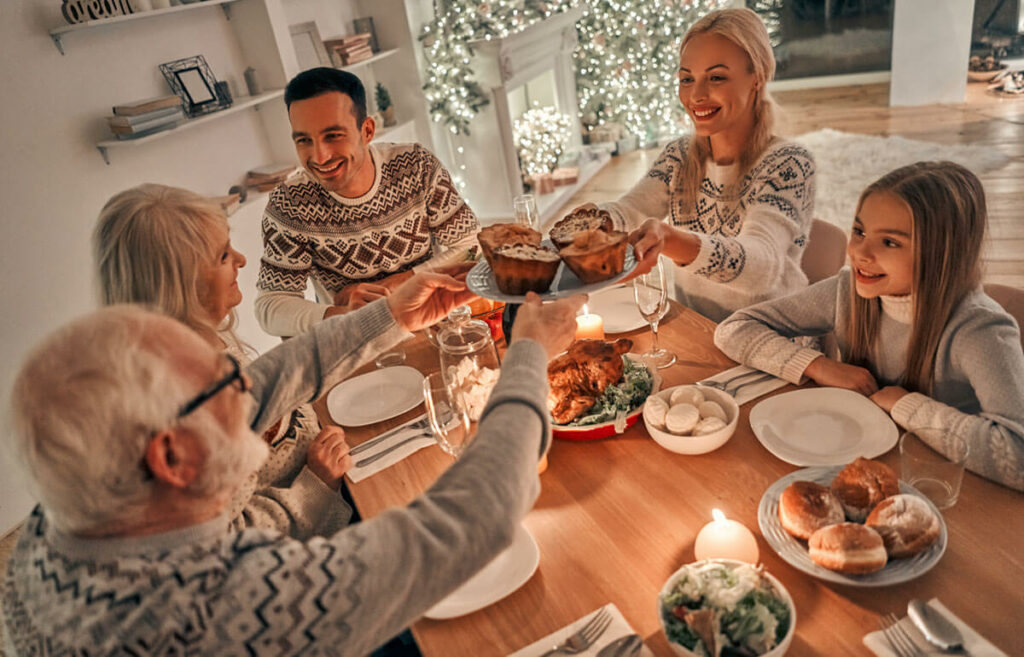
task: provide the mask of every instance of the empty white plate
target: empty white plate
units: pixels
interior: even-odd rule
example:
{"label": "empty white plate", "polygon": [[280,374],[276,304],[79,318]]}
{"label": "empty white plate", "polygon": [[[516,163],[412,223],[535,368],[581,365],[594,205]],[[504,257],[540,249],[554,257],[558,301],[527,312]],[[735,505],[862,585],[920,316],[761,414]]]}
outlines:
{"label": "empty white plate", "polygon": [[750,425],[761,444],[779,459],[798,466],[825,466],[846,464],[858,457],[873,458],[889,451],[898,442],[898,431],[896,425],[884,411],[866,397],[850,390],[838,388],[813,388],[786,393],[769,398],[755,405],[750,412]]}
{"label": "empty white plate", "polygon": [[414,408],[423,401],[423,375],[416,369],[404,365],[379,369],[342,382],[328,393],[327,406],[331,417],[340,425],[353,427],[370,424],[394,417]]}
{"label": "empty white plate", "polygon": [[426,617],[434,619],[446,619],[453,618],[474,612],[498,601],[515,591],[528,581],[538,567],[540,558],[539,549],[534,539],[525,528],[518,525],[512,544],[469,580],[425,613]]}
{"label": "empty white plate", "polygon": [[[587,303],[589,312],[601,316],[603,320],[604,330],[608,334],[622,333],[649,327],[648,323],[639,312],[636,305],[633,287],[629,284],[605,289],[591,293]],[[662,319],[667,313],[668,305],[661,315]]]}

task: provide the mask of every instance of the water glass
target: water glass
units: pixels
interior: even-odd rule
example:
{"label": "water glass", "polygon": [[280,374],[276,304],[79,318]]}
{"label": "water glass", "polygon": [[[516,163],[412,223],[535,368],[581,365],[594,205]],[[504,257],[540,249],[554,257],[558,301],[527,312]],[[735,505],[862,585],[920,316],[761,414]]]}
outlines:
{"label": "water glass", "polygon": [[405,362],[406,354],[404,350],[400,348],[391,351],[385,352],[377,356],[374,362],[376,367],[379,368],[393,367],[401,365]]}
{"label": "water glass", "polygon": [[523,194],[513,198],[513,203],[514,219],[515,223],[523,224],[539,231],[539,214],[534,194]]}
{"label": "water glass", "polygon": [[660,259],[649,273],[638,275],[633,281],[634,289],[634,296],[639,312],[651,326],[653,337],[652,349],[643,354],[644,361],[659,369],[667,367],[676,362],[676,355],[658,346],[658,327],[662,314],[666,311],[668,302],[668,285],[665,269]]}
{"label": "water glass", "polygon": [[432,433],[442,450],[456,458],[460,455],[471,440],[475,430],[475,424],[470,421],[468,409],[457,390],[445,382],[440,372],[427,376],[424,380],[424,399]]}
{"label": "water glass", "polygon": [[[905,432],[899,442],[900,464],[900,478],[914,487],[929,499],[940,509],[950,508],[957,502],[969,449],[967,442],[957,433],[943,429],[920,429],[915,432]],[[941,446],[942,452],[937,451],[931,447],[929,443]]]}

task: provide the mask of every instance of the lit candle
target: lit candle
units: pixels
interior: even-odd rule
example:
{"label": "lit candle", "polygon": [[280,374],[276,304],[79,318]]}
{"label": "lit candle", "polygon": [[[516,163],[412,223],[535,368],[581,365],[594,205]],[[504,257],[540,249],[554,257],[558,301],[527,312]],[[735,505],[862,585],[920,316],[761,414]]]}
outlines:
{"label": "lit candle", "polygon": [[712,509],[712,515],[714,520],[703,527],[697,535],[694,548],[696,560],[700,560],[716,558],[733,559],[754,564],[758,561],[759,551],[755,537],[747,527],[736,521],[728,519],[719,509]]}
{"label": "lit candle", "polygon": [[589,314],[587,306],[583,305],[583,314],[576,317],[577,329],[575,335],[576,339],[590,338],[604,340],[603,319],[598,314]]}

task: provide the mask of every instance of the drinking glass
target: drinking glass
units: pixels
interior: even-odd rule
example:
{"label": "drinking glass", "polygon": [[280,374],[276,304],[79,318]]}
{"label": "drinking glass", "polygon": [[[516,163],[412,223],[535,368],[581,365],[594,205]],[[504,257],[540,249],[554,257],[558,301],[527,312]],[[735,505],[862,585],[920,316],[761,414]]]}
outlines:
{"label": "drinking glass", "polygon": [[637,276],[633,282],[635,299],[639,312],[652,328],[653,340],[651,349],[642,356],[646,362],[659,369],[667,367],[676,362],[676,355],[658,346],[658,327],[660,318],[667,308],[668,300],[667,278],[664,266],[659,258],[657,264],[648,273]]}
{"label": "drinking glass", "polygon": [[[900,464],[900,478],[914,487],[929,499],[940,509],[946,509],[955,505],[958,499],[969,449],[966,440],[956,433],[945,429],[919,429],[912,432],[904,433],[899,442]],[[942,453],[932,448],[929,443],[942,445]]]}
{"label": "drinking glass", "polygon": [[462,397],[458,390],[447,384],[439,371],[424,378],[424,394],[425,404],[432,432],[441,449],[454,457],[458,458],[472,438],[476,425],[470,421],[467,405],[463,401]]}
{"label": "drinking glass", "polygon": [[513,198],[513,206],[515,223],[523,224],[537,230],[539,225],[539,214],[534,194],[523,194]]}

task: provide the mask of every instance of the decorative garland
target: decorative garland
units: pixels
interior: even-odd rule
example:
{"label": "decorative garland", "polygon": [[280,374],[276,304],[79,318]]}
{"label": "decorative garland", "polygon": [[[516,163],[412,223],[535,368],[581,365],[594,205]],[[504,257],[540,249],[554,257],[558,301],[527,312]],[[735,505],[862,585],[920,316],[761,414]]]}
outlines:
{"label": "decorative garland", "polygon": [[551,173],[557,167],[559,159],[569,142],[572,128],[569,116],[560,113],[553,107],[537,107],[527,111],[519,118],[514,121],[513,132],[515,144],[517,148],[521,170],[524,176]]}

